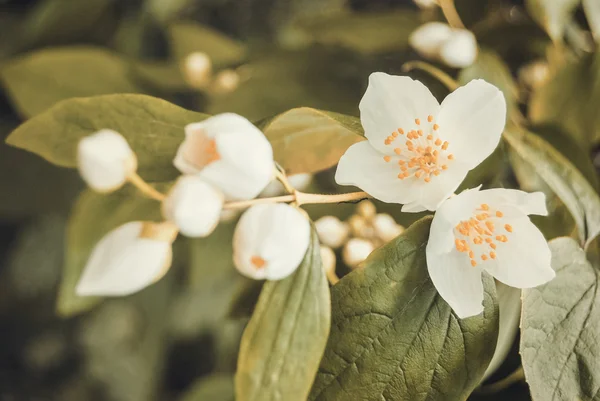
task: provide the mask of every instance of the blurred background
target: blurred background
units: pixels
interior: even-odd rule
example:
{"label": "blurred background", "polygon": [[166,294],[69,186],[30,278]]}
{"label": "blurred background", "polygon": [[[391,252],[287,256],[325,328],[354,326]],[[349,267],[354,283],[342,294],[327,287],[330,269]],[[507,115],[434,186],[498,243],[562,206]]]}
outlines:
{"label": "blurred background", "polygon": [[[231,263],[232,215],[208,240],[176,242],[179,251],[172,270],[161,282],[133,296],[105,301],[73,299],[61,288],[61,279],[78,260],[76,241],[91,241],[86,230],[94,216],[80,216],[85,200],[76,201],[83,186],[75,171],[58,168],[34,155],[5,145],[3,140],[19,124],[65,98],[116,93],[142,93],[166,99],[185,108],[209,113],[236,112],[256,122],[301,105],[358,116],[358,104],[366,87],[368,75],[375,70],[402,75],[404,62],[423,59],[409,44],[409,35],[425,21],[444,20],[440,8],[407,0],[0,0],[0,157],[0,401],[39,400],[91,401],[202,400],[233,400],[232,383],[239,341],[261,286],[239,277]],[[479,50],[478,63],[459,72],[461,81],[487,74],[509,78],[504,89],[512,94],[511,105],[526,113],[530,94],[547,80],[550,38],[528,13],[522,0],[456,0],[456,10],[467,28],[475,33]],[[508,186],[539,187],[532,174],[505,163],[509,156],[500,151],[471,174],[464,187],[474,182]],[[587,148],[560,146],[596,185],[600,161],[594,146]],[[572,219],[554,196],[556,220],[543,229],[549,238],[572,230]],[[356,212],[354,204],[333,209],[325,206],[309,208],[313,218],[334,214],[344,221]],[[316,174],[306,186],[315,191],[335,192],[331,170]],[[427,73],[414,70],[409,75],[424,81],[440,100],[448,91]],[[395,207],[376,203],[377,211],[387,213],[405,227],[420,216],[405,217]],[[486,399],[530,400],[524,383],[511,390]],[[586,53],[589,39],[574,28],[566,33],[577,50]],[[339,276],[348,271],[352,263],[337,250]],[[564,135],[553,131],[544,137],[556,145],[565,144]],[[434,62],[440,68],[456,77],[459,70]],[[515,369],[516,358],[504,368],[504,374]],[[117,204],[99,204],[120,214]],[[577,13],[576,18],[585,30],[585,18]]]}

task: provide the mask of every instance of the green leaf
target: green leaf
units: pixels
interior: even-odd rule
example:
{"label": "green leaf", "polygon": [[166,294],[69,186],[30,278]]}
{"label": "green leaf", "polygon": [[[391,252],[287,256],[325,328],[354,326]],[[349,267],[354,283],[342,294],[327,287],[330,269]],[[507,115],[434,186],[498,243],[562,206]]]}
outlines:
{"label": "green leaf", "polygon": [[71,99],[61,102],[45,112],[26,122],[16,129],[5,141],[9,144],[32,152],[61,167],[77,167],[76,156],[77,145],[80,139],[101,129],[108,128],[121,133],[127,140],[138,158],[139,172],[146,180],[153,182],[168,181],[176,178],[178,174],[172,163],[178,147],[184,139],[184,128],[187,124],[204,120],[206,115],[186,110],[160,99],[142,95],[107,95],[95,97]]}
{"label": "green leaf", "polygon": [[282,165],[288,174],[311,173],[326,169],[337,164],[340,158],[351,145],[364,139],[362,127],[359,118],[336,113],[303,107],[293,109],[261,122],[257,124],[263,131],[273,146],[275,160]]}
{"label": "green leaf", "polygon": [[312,242],[301,265],[293,275],[280,281],[268,281],[264,286],[254,313],[244,332],[241,343],[235,384],[237,401],[306,401],[325,348],[330,328],[330,297],[328,284],[321,262],[319,245],[317,235],[312,233]]}
{"label": "green leaf", "polygon": [[600,42],[600,3],[596,0],[583,0],[583,6],[587,19],[589,25],[591,29],[593,35],[596,42]]}
{"label": "green leaf", "polygon": [[404,50],[408,48],[408,37],[421,23],[417,12],[405,9],[390,12],[354,13],[338,13],[317,18],[312,17],[296,24],[295,28],[299,30],[313,42],[322,44],[339,46],[367,55]]}
{"label": "green leaf", "polygon": [[205,53],[210,57],[213,64],[218,67],[228,66],[239,63],[246,57],[246,49],[243,44],[228,37],[223,34],[208,27],[190,22],[179,22],[170,26],[169,31],[170,41],[173,55],[176,61],[183,59],[193,52],[201,52]]}
{"label": "green leaf", "polygon": [[504,138],[512,148],[524,161],[532,166],[538,174],[563,202],[571,213],[577,224],[581,241],[587,245],[600,233],[600,198],[588,181],[582,175],[564,156],[540,137],[525,130],[514,127],[508,127],[504,132]]}
{"label": "green leaf", "polygon": [[309,399],[313,401],[349,400],[349,394],[353,400],[464,400],[479,383],[493,355],[498,332],[498,307],[493,278],[484,274],[484,311],[481,315],[461,320],[456,317],[449,306],[438,294],[427,273],[425,249],[429,234],[431,218],[426,217],[413,224],[404,234],[372,253],[359,268],[341,279],[332,289],[332,330],[322,362]]}
{"label": "green leaf", "polygon": [[170,62],[137,61],[132,67],[132,71],[141,84],[149,87],[163,93],[167,93],[177,91],[188,91],[190,88],[184,77],[179,64]]}
{"label": "green leaf", "polygon": [[187,391],[180,401],[234,401],[234,396],[233,377],[225,374],[213,374],[194,383],[191,389]]}
{"label": "green leaf", "polygon": [[526,6],[528,11],[539,25],[546,30],[553,41],[561,41],[566,27],[580,1],[581,0],[526,0]]}
{"label": "green leaf", "polygon": [[544,124],[555,125],[571,135],[586,152],[594,144],[600,142],[600,115],[597,111],[597,106],[600,102],[600,52],[575,61],[564,62],[553,75],[548,78],[544,85],[535,90],[532,94],[529,106],[529,116],[532,122],[539,125]]}
{"label": "green leaf", "polygon": [[587,260],[584,252],[575,241],[569,238],[559,238],[549,242],[552,253],[552,266],[557,275],[552,281],[540,287],[523,290],[523,312],[521,324],[521,337],[520,350],[526,377],[534,400],[552,401],[557,400],[598,400],[598,390],[600,386],[600,345],[598,341],[600,330],[600,311],[599,272]]}
{"label": "green leaf", "polygon": [[34,116],[46,110],[60,101],[71,98],[92,96],[119,93],[137,93],[141,90],[133,83],[128,75],[128,64],[114,53],[99,48],[89,47],[69,47],[42,50],[28,54],[12,60],[2,66],[0,70],[0,81],[7,90],[11,99],[20,113],[27,118]]}
{"label": "green leaf", "polygon": [[89,190],[83,192],[72,211],[67,229],[66,251],[62,282],[60,288],[57,303],[58,313],[62,316],[72,316],[84,312],[97,304],[101,298],[93,297],[80,297],[75,294],[75,288],[78,281],[93,248],[102,237],[114,228],[131,221],[161,221],[160,203],[154,200],[146,198],[136,192],[135,188],[127,187],[109,195],[96,193]]}
{"label": "green leaf", "polygon": [[510,71],[505,62],[493,51],[486,49],[481,49],[474,64],[461,70],[458,80],[462,86],[474,79],[483,79],[499,88],[503,93],[505,97],[507,105],[507,120],[509,120],[512,112],[517,110],[517,104],[518,90]]}

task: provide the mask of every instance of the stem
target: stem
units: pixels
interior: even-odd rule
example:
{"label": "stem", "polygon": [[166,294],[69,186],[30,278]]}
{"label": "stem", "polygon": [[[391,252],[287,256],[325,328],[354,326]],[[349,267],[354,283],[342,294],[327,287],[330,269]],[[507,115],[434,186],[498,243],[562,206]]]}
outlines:
{"label": "stem", "polygon": [[276,168],[275,171],[275,176],[281,183],[284,187],[287,192],[291,194],[293,194],[295,190],[294,188],[289,182],[286,175],[283,172]]}
{"label": "stem", "polygon": [[261,198],[244,201],[226,203],[223,207],[223,209],[244,209],[257,204],[281,203],[296,202],[298,206],[305,204],[318,204],[335,203],[350,202],[365,199],[371,197],[365,192],[357,192],[351,193],[330,195],[320,194],[311,194],[299,192],[294,190],[294,194],[268,198]]}
{"label": "stem", "polygon": [[267,198],[261,198],[244,201],[233,202],[229,202],[224,204],[223,209],[228,210],[240,209],[244,209],[252,206],[256,204],[281,203],[294,202],[297,196],[293,195],[289,195]]}
{"label": "stem", "polygon": [[162,202],[166,197],[164,194],[158,191],[153,187],[143,180],[136,172],[132,172],[127,176],[128,181],[137,188],[145,195],[151,198]]}
{"label": "stem", "polygon": [[478,394],[489,394],[496,393],[500,391],[509,387],[515,383],[522,381],[525,379],[523,367],[521,366],[508,376],[492,384],[480,387],[477,391]]}
{"label": "stem", "polygon": [[457,29],[466,29],[457,11],[453,0],[440,0],[439,3],[443,13],[450,26]]}

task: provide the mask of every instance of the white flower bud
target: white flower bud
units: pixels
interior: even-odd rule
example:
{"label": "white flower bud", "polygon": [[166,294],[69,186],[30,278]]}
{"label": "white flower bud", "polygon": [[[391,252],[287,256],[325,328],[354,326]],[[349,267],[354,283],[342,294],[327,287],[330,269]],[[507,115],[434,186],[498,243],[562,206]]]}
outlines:
{"label": "white flower bud", "polygon": [[310,225],[308,219],[301,211],[287,204],[259,204],[253,206],[242,215],[235,230],[233,241],[233,255],[235,266],[241,274],[253,279],[279,280],[291,275],[298,267],[302,261],[309,246],[310,238]]}
{"label": "white flower bud", "polygon": [[348,237],[349,233],[349,229],[348,225],[344,223],[334,216],[323,216],[315,222],[315,227],[321,243],[329,247],[336,249],[342,246]]}
{"label": "white flower bud", "polygon": [[348,220],[348,224],[350,228],[351,233],[354,237],[365,238],[369,239],[375,237],[375,231],[373,227],[369,224],[365,218],[357,214],[351,216]]}
{"label": "white flower bud", "polygon": [[447,24],[439,22],[431,22],[422,25],[409,35],[409,44],[420,54],[425,57],[434,59],[438,57],[441,48],[447,40],[449,40],[452,35],[452,28]]}
{"label": "white flower bud", "polygon": [[538,88],[546,82],[550,74],[548,63],[544,60],[539,60],[530,63],[526,65],[519,69],[518,74],[519,81],[527,87],[534,89]]}
{"label": "white flower bud", "polygon": [[109,192],[118,189],[126,182],[128,175],[136,171],[137,167],[137,159],[124,137],[112,130],[102,130],[80,140],[78,145],[77,156],[79,171],[82,177],[89,187],[99,192]]}
{"label": "white flower bud", "polygon": [[386,243],[397,237],[399,235],[404,231],[404,227],[396,223],[396,222],[391,215],[383,213],[381,213],[376,215],[373,219],[372,224],[375,230],[377,236]]}
{"label": "white flower bud", "polygon": [[274,176],[274,164],[272,147],[262,132],[249,121],[243,117],[232,113],[224,113],[209,118],[201,122],[188,125],[185,129],[185,139],[179,148],[174,161],[175,167],[185,174],[195,174],[219,189],[223,192],[227,200],[242,200],[255,198],[266,186]]}
{"label": "white flower bud", "polygon": [[427,9],[432,8],[438,5],[438,4],[437,0],[414,0],[415,4],[419,7],[423,9]]}
{"label": "white flower bud", "polygon": [[[296,190],[303,191],[309,186],[313,178],[312,174],[306,173],[301,173],[288,176],[288,181]],[[281,195],[285,193],[285,189],[279,180],[275,179],[269,183],[265,189],[261,192],[260,197],[273,197]]]}
{"label": "white flower bud", "polygon": [[221,94],[226,94],[234,91],[238,87],[241,80],[239,75],[236,71],[229,69],[221,71],[217,74],[214,80],[212,88],[214,93]]}
{"label": "white flower bud", "polygon": [[449,66],[455,68],[462,68],[470,66],[476,60],[478,51],[477,42],[474,34],[470,31],[460,29],[462,30],[453,30],[451,37],[441,46],[439,56],[442,61]]}
{"label": "white flower bud", "polygon": [[356,208],[357,213],[365,219],[370,220],[375,216],[376,212],[376,207],[372,202],[368,200],[364,200],[359,203],[358,204]]}
{"label": "white flower bud", "polygon": [[336,274],[336,256],[333,250],[327,246],[321,245],[320,250],[320,254],[324,270],[331,284],[335,284],[339,279]]}
{"label": "white flower bud", "polygon": [[136,221],[127,223],[110,232],[100,240],[93,250],[76,288],[77,295],[84,296],[122,296],[134,293],[152,284],[164,276],[171,264],[172,258],[171,245],[177,235],[177,229],[170,223],[157,223]]}
{"label": "white flower bud", "polygon": [[187,56],[184,62],[184,72],[185,78],[189,85],[197,89],[205,88],[210,83],[212,72],[212,63],[210,58],[207,54],[200,52],[193,52]]}
{"label": "white flower bud", "polygon": [[219,221],[224,200],[224,196],[220,191],[196,176],[182,176],[177,181],[163,202],[162,207],[163,215],[177,226],[182,234],[189,237],[205,237],[212,233]]}
{"label": "white flower bud", "polygon": [[357,266],[367,258],[371,253],[374,249],[374,245],[370,242],[366,240],[358,238],[351,238],[346,244],[343,250],[342,255],[345,264],[352,268]]}

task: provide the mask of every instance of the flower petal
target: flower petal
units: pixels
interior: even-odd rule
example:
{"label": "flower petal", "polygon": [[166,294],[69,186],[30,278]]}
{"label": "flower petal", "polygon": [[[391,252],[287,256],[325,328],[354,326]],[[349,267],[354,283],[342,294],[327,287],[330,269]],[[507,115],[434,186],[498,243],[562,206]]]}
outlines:
{"label": "flower petal", "polygon": [[499,142],[506,120],[506,104],[504,96],[499,89],[483,80],[472,80],[466,85],[459,88],[446,97],[442,103],[437,119],[440,129],[440,135],[449,142],[449,151],[455,155],[456,159],[468,164],[471,169],[477,166],[495,150]]}
{"label": "flower petal", "polygon": [[485,191],[486,200],[493,197],[494,199],[489,202],[500,205],[503,204],[518,208],[523,213],[528,215],[532,214],[546,216],[548,213],[545,201],[545,194],[541,192],[528,193],[520,190],[497,188],[499,189],[490,189]]}
{"label": "flower petal", "polygon": [[167,241],[155,240],[148,238],[139,238],[145,223],[138,221],[125,224],[108,233],[94,248],[76,288],[76,293],[81,296],[120,296],[132,294],[150,285],[160,278],[165,273],[171,262],[171,243]]}
{"label": "flower petal", "polygon": [[423,182],[412,178],[403,180],[398,178],[399,169],[396,163],[384,161],[383,157],[367,140],[352,145],[340,159],[336,172],[335,179],[338,184],[357,186],[375,198],[384,202],[393,203],[409,203],[415,201],[415,189],[424,184]]}
{"label": "flower petal", "polygon": [[376,149],[383,153],[391,154],[393,150],[384,144],[386,138],[400,128],[407,132],[414,129],[418,129],[414,119],[426,120],[429,115],[435,116],[438,112],[439,104],[428,88],[421,83],[405,76],[393,76],[380,72],[370,74],[368,87],[359,105],[361,120],[367,138]]}
{"label": "flower petal", "polygon": [[447,253],[441,253],[436,249],[435,244],[430,241],[427,246],[426,250],[427,264],[430,277],[439,294],[450,306],[459,318],[465,318],[477,315],[483,312],[483,303],[484,295],[481,274],[481,269],[472,267],[467,264],[464,256],[454,249]]}
{"label": "flower petal", "polygon": [[[546,240],[541,232],[525,215],[503,220],[512,226],[512,231],[507,242],[499,243],[496,250],[497,258],[480,265],[501,282],[516,288],[530,288],[538,286],[547,282],[554,278],[555,273],[551,266],[551,253]],[[513,211],[511,215],[519,212]]]}

